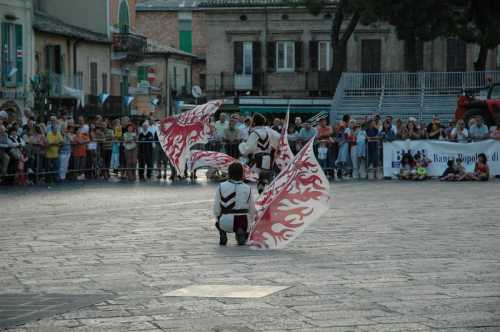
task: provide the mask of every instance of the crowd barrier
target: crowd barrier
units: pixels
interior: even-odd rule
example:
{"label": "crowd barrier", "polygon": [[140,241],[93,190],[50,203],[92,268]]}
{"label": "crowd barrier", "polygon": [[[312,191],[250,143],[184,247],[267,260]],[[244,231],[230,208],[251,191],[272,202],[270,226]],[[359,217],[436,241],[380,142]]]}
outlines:
{"label": "crowd barrier", "polygon": [[[364,149],[345,143],[331,142],[327,144],[328,152],[325,159],[321,159],[319,148],[320,144],[316,142],[314,146],[315,153],[326,174],[333,178],[347,176],[357,178],[368,178],[371,173],[373,178],[386,177],[394,177],[399,173],[400,161],[404,153],[408,151],[415,153],[419,152],[432,161],[428,168],[428,175],[433,176],[439,176],[444,172],[448,159],[462,159],[467,170],[472,172],[479,153],[486,153],[492,176],[500,176],[500,140],[486,140],[468,143],[461,143],[433,140],[424,140],[383,142],[381,138],[370,138],[365,144]],[[146,157],[136,152],[132,157],[132,162],[135,166],[128,167],[126,157],[121,142],[118,158],[118,166],[114,168],[110,161],[111,155],[109,150],[102,150],[102,144],[97,144],[96,150],[87,150],[87,155],[82,161],[70,156],[68,160],[68,170],[61,170],[61,162],[63,158],[52,160],[45,158],[45,151],[26,144],[23,149],[29,152],[22,168],[19,167],[19,162],[14,156],[10,156],[9,167],[5,179],[12,183],[18,183],[19,178],[33,183],[58,181],[62,179],[75,179],[84,175],[85,179],[106,178],[113,174],[125,177],[132,172],[134,177],[145,175],[152,177],[166,177],[174,172],[157,141],[137,141],[137,149],[140,144],[152,144],[152,151]],[[228,144],[218,140],[211,140],[205,145],[196,145],[196,149],[224,152],[238,158],[237,144]],[[291,141],[292,150],[296,153],[304,141]],[[66,175],[61,177],[62,172]]]}

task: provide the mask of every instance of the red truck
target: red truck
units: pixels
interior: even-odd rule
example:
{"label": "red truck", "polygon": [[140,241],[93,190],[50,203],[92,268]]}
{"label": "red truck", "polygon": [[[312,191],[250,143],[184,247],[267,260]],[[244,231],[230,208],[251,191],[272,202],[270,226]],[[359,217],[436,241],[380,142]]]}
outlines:
{"label": "red truck", "polygon": [[459,97],[455,114],[455,119],[464,119],[465,123],[468,124],[469,120],[479,116],[483,118],[483,123],[491,126],[499,123],[500,119],[500,83],[494,83],[487,88],[480,90],[480,96],[472,96],[466,93]]}

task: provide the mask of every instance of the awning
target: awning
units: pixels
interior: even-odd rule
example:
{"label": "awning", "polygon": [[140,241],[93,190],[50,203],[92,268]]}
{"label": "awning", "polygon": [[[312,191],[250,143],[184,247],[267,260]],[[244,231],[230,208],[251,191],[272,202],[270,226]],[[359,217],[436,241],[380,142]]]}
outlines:
{"label": "awning", "polygon": [[[286,106],[279,107],[265,106],[246,106],[240,105],[240,112],[246,114],[250,114],[258,112],[259,113],[281,113],[285,114],[289,108]],[[330,112],[331,107],[298,107],[290,106],[290,113],[308,113],[315,114],[325,112]]]}

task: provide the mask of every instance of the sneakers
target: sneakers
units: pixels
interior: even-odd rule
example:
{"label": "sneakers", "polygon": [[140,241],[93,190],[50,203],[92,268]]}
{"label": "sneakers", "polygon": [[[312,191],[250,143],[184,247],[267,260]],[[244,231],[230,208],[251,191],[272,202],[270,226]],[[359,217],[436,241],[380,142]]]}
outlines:
{"label": "sneakers", "polygon": [[248,237],[248,233],[247,233],[242,229],[238,229],[235,236],[236,238],[237,244],[240,246],[245,245]]}
{"label": "sneakers", "polygon": [[77,175],[77,180],[82,181],[80,180],[85,180],[85,176],[86,175],[82,174],[78,176]]}

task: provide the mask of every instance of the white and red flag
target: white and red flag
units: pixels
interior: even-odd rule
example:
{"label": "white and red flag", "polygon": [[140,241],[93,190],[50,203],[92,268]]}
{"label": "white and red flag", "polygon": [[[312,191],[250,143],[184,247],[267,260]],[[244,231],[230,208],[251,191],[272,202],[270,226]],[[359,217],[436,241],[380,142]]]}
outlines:
{"label": "white and red flag", "polygon": [[281,132],[277,150],[275,156],[275,163],[279,169],[281,171],[287,167],[289,163],[293,160],[294,156],[292,151],[289,145],[288,138],[289,113],[289,109],[288,109]]}
{"label": "white and red flag", "polygon": [[283,248],[298,236],[311,224],[320,218],[329,208],[329,182],[314,155],[313,148],[313,139],[311,139],[294,158],[290,164],[277,176],[256,201],[257,216],[255,224],[250,234],[247,244],[251,247],[257,249],[279,249]]}
{"label": "white and red flag", "polygon": [[[220,170],[222,172],[227,173],[230,165],[235,162],[238,162],[238,160],[224,153],[212,151],[192,150],[190,155],[188,165],[191,172],[199,168],[207,168]],[[252,172],[252,171],[247,165],[243,165],[244,171],[244,177],[246,181],[256,182],[258,179],[258,175]]]}
{"label": "white and red flag", "polygon": [[208,125],[211,117],[222,105],[222,101],[218,100],[209,102],[205,104],[197,106],[193,109],[174,116],[168,117],[162,120],[158,129],[158,135],[159,141],[162,147],[170,161],[180,176],[184,173],[190,149],[193,145],[207,142],[207,138],[210,130]]}

